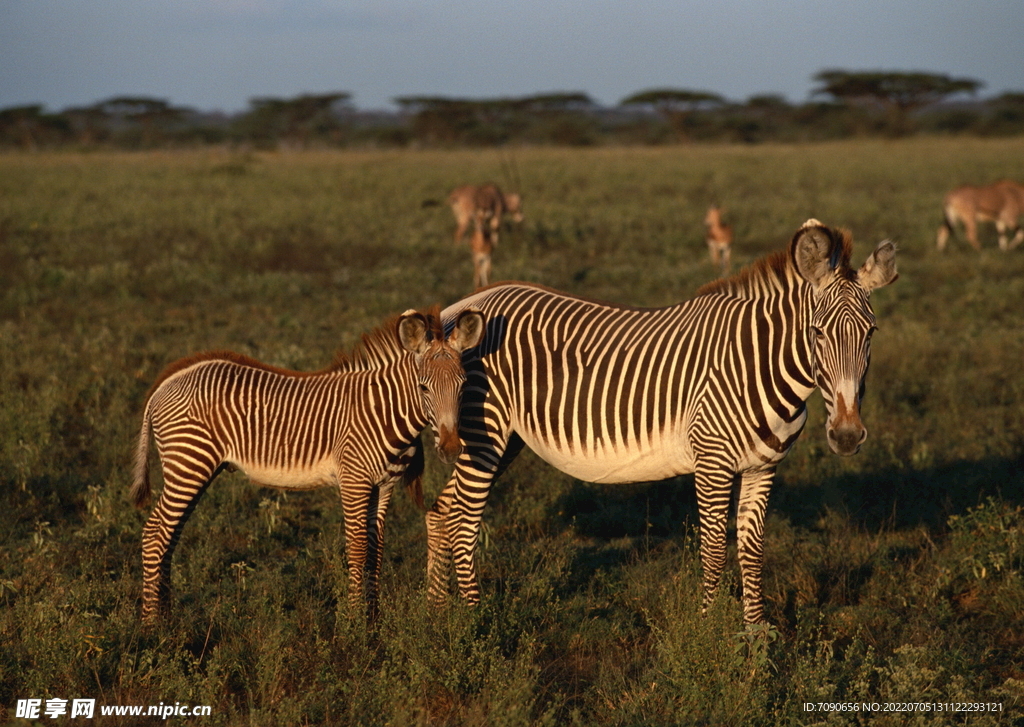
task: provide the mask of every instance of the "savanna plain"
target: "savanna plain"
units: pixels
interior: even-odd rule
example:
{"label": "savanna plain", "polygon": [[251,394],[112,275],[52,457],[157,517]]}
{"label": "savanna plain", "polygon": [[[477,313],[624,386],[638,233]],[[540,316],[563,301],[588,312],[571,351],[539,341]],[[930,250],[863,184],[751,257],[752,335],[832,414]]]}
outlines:
{"label": "savanna plain", "polygon": [[[88,697],[106,705],[209,704],[210,717],[172,718],[175,723],[213,725],[601,725],[1024,724],[1024,247],[1001,253],[988,226],[980,254],[958,239],[942,254],[933,245],[944,192],[960,184],[1024,178],[1024,139],[911,139],[800,145],[445,151],[18,153],[0,155],[0,720],[14,720],[17,699]],[[139,627],[142,527],[146,514],[129,506],[130,467],[146,390],[165,364],[196,351],[227,348],[285,368],[319,370],[389,316],[409,308],[452,303],[471,291],[469,249],[453,247],[445,195],[457,184],[499,181],[510,158],[519,172],[527,220],[504,233],[494,254],[494,278],[532,281],[592,298],[650,307],[678,302],[716,276],[703,241],[703,212],[717,202],[735,228],[734,269],[781,248],[809,216],[854,232],[856,265],[885,237],[897,242],[900,280],[872,295],[878,326],[862,412],[870,437],[858,456],[839,459],[826,445],[821,395],[812,396],[807,429],[779,470],[767,521],[765,591],[770,629],[743,630],[735,559],[715,604],[701,616],[696,502],[691,478],[628,486],[598,486],[572,480],[525,451],[491,491],[479,557],[484,597],[478,608],[426,606],[424,516],[405,492],[396,493],[386,527],[381,616],[373,630],[348,606],[341,503],[333,489],[287,494],[254,486],[240,473],[220,475],[195,508],[175,555],[171,617],[152,631]],[[804,711],[806,704],[992,703],[997,712]],[[425,486],[428,504],[449,475],[428,447]],[[130,723],[96,714],[96,724]]]}

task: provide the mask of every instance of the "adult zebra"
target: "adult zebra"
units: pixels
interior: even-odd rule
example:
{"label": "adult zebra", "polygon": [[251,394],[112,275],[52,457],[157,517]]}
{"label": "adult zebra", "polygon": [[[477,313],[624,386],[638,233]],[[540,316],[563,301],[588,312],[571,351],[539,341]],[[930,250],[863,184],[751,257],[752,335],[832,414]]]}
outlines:
{"label": "adult zebra", "polygon": [[282,370],[232,352],[205,353],[179,360],[163,370],[148,394],[137,448],[131,497],[138,507],[144,506],[150,495],[148,459],[150,435],[154,436],[164,475],[164,489],[143,530],[143,621],[154,621],[169,610],[171,556],[185,523],[207,486],[226,466],[238,467],[259,484],[287,489],[308,489],[331,484],[339,485],[343,504],[351,603],[355,606],[365,602],[371,619],[375,614],[384,521],[394,483],[403,477],[422,502],[419,480],[423,468],[419,434],[428,424],[433,428],[438,455],[450,463],[462,452],[457,420],[464,377],[461,352],[478,344],[484,331],[483,316],[473,308],[460,312],[446,341],[436,308],[426,315],[410,310],[365,336],[351,356],[339,355],[332,366],[314,374]]}
{"label": "adult zebra", "polygon": [[753,624],[764,620],[761,584],[764,514],[775,471],[805,425],[805,403],[815,388],[821,388],[828,409],[827,438],[831,449],[841,455],[856,454],[867,435],[859,414],[875,321],[868,293],[897,279],[894,244],[882,241],[859,270],[850,269],[851,236],[810,219],[796,232],[788,249],[763,259],[736,276],[706,285],[690,300],[667,308],[645,309],[597,303],[522,282],[489,287],[446,309],[441,316],[449,323],[470,305],[484,312],[489,328],[478,350],[465,356],[467,376],[460,427],[466,445],[451,479],[427,515],[429,594],[437,602],[447,593],[452,558],[461,594],[471,604],[480,600],[474,560],[480,521],[491,483],[526,444],[550,464],[575,477],[592,482],[652,481],[692,472],[696,475],[705,608],[715,592],[726,560],[726,523],[733,481],[740,478],[737,525],[745,621]]}

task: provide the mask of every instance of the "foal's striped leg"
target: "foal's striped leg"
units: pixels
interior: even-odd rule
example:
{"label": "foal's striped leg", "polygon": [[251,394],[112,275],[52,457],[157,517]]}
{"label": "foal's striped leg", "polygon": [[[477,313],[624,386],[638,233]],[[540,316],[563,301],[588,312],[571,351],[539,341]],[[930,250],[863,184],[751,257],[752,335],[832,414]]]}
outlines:
{"label": "foal's striped leg", "polygon": [[348,598],[350,607],[355,611],[365,603],[365,594],[364,571],[366,567],[368,548],[368,525],[373,522],[369,512],[376,512],[377,489],[363,481],[347,481],[340,484],[344,515],[345,531],[345,545],[349,582]]}
{"label": "foal's striped leg", "polygon": [[373,488],[375,495],[371,499],[367,509],[366,523],[367,541],[367,551],[365,565],[367,616],[372,622],[378,616],[378,602],[379,582],[383,558],[383,539],[386,514],[394,488],[394,479]]}

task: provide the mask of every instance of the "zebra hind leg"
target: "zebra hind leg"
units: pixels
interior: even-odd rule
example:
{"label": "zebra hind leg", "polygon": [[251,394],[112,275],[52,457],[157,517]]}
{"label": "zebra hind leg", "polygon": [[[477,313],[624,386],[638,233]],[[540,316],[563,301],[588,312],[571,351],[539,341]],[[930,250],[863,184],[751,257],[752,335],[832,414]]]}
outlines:
{"label": "zebra hind leg", "polygon": [[141,619],[147,625],[166,619],[170,611],[170,579],[172,556],[184,526],[199,500],[202,494],[223,467],[207,467],[200,471],[181,472],[172,461],[165,460],[163,465],[164,473],[164,487],[160,497],[144,527],[142,545],[143,579]]}

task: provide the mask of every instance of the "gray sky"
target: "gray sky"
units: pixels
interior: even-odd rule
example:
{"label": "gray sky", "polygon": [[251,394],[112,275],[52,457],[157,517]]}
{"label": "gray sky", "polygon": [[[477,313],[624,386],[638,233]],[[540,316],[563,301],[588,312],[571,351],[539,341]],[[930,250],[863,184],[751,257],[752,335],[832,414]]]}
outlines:
{"label": "gray sky", "polygon": [[1024,0],[719,0],[699,3],[685,0],[169,0],[0,0],[0,108],[42,102],[50,112],[119,95],[147,95],[203,110],[237,111],[246,108],[251,97],[349,91],[359,109],[387,108],[395,96],[427,94],[476,98],[578,90],[609,106],[644,88],[669,87],[709,90],[739,101],[756,94],[780,93],[792,101],[805,100],[813,86],[811,76],[821,69],[927,71],[983,80],[982,97],[1024,88]]}

